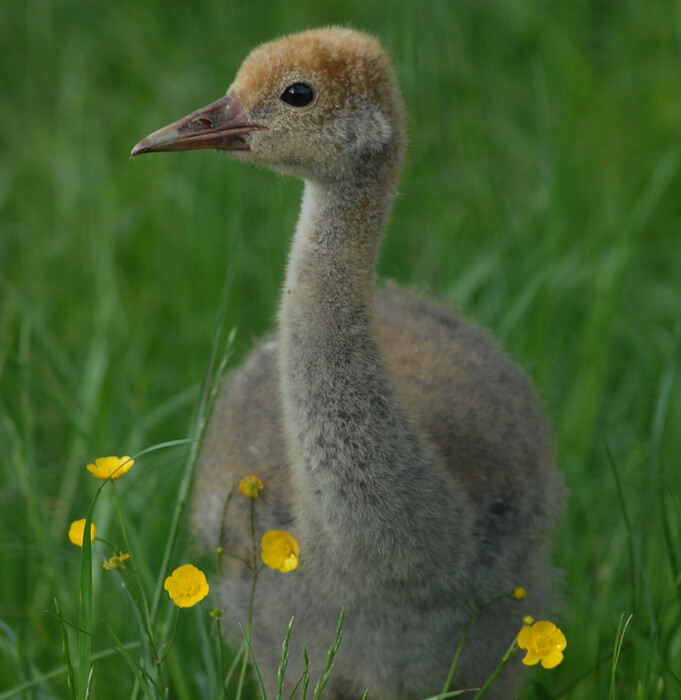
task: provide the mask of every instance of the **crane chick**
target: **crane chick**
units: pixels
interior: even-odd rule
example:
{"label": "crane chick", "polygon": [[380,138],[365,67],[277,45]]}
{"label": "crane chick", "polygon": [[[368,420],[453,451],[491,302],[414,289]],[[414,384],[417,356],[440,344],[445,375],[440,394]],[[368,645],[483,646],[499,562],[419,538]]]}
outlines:
{"label": "crane chick", "polygon": [[[396,192],[405,146],[404,108],[389,57],[374,37],[341,27],[300,32],[258,47],[247,57],[225,97],[150,135],[135,147],[132,154],[211,148],[304,181],[301,210],[290,253],[275,335],[255,348],[242,368],[233,372],[223,386],[204,440],[193,506],[195,533],[212,550],[221,542],[224,549],[247,557],[252,542],[248,503],[233,498],[222,523],[225,501],[241,478],[254,473],[266,484],[256,508],[258,537],[268,530],[289,530],[300,543],[300,567],[292,574],[263,570],[255,592],[253,650],[270,689],[275,687],[282,639],[291,616],[295,619],[288,678],[297,678],[305,646],[313,673],[321,674],[341,608],[345,609],[343,639],[325,697],[359,699],[367,688],[372,700],[411,700],[439,692],[471,612],[520,585],[529,591],[525,604],[501,599],[478,614],[465,642],[452,688],[478,687],[488,678],[519,629],[524,611],[540,617],[551,598],[553,576],[547,538],[563,506],[563,481],[555,465],[550,435],[529,381],[488,334],[428,300],[391,287],[375,291],[375,267],[380,241]],[[251,579],[244,567],[235,566],[221,585],[230,612],[237,618],[247,609]],[[518,660],[506,667],[488,697],[512,698],[522,678]]]}

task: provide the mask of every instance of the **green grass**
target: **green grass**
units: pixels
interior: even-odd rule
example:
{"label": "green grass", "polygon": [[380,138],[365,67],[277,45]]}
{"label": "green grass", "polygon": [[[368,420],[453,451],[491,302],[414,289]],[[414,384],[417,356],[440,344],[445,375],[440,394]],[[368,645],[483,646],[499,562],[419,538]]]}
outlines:
{"label": "green grass", "polygon": [[[272,324],[290,233],[296,221],[300,185],[207,153],[157,155],[129,162],[130,147],[149,132],[222,95],[247,50],[260,41],[315,24],[346,23],[378,33],[394,55],[409,113],[410,148],[399,197],[383,248],[379,274],[421,288],[461,307],[471,320],[491,328],[532,377],[554,425],[559,459],[570,489],[569,506],[556,540],[556,562],[564,572],[565,607],[554,616],[569,640],[565,660],[555,671],[533,671],[527,697],[681,697],[681,95],[681,5],[667,0],[622,0],[616,3],[477,0],[406,2],[215,2],[7,0],[0,11],[0,695],[62,667],[63,671],[13,696],[27,698],[68,698],[60,625],[50,611],[56,596],[64,619],[78,621],[79,551],[65,539],[69,521],[84,517],[98,486],[83,467],[99,455],[136,453],[149,446],[187,437],[210,356],[213,331],[226,271],[234,255],[235,275],[226,310],[226,328],[237,327],[234,361]],[[153,597],[189,447],[148,453],[117,489],[142,580]],[[214,626],[198,607],[181,616],[177,641],[168,663],[171,698],[197,698],[214,682]],[[93,567],[93,632],[113,644],[104,619],[123,643],[139,642],[137,624],[124,594],[98,566]],[[122,657],[108,655],[95,662],[93,697],[130,698],[135,677]],[[113,500],[102,494],[93,519],[109,541],[121,542]],[[183,520],[171,565],[189,556],[188,526]],[[169,601],[162,600],[157,623],[163,630],[172,618]],[[94,641],[93,657],[107,655],[107,647]]]}

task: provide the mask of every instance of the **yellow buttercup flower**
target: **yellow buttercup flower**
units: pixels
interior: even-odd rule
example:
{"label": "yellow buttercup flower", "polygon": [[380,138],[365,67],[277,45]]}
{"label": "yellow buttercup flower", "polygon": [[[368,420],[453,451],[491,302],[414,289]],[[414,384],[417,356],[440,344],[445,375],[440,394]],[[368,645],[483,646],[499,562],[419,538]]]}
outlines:
{"label": "yellow buttercup flower", "polygon": [[[83,519],[72,522],[71,524],[68,535],[71,542],[76,545],[82,547],[84,538],[86,519]],[[94,523],[91,523],[90,534],[90,541],[93,542],[96,535],[96,529]]]}
{"label": "yellow buttercup flower", "polygon": [[87,469],[96,477],[102,480],[110,478],[112,481],[121,478],[134,464],[134,460],[128,456],[120,457],[111,456],[97,459],[94,464],[88,464]]}
{"label": "yellow buttercup flower", "polygon": [[285,531],[269,531],[264,534],[261,542],[262,554],[262,561],[269,567],[285,573],[292,571],[297,568],[299,556],[299,547],[295,538],[289,533]]}
{"label": "yellow buttercup flower", "polygon": [[191,607],[205,598],[209,591],[209,587],[204,573],[196,567],[190,564],[187,564],[175,569],[171,576],[167,577],[164,583],[164,588],[169,594],[175,605],[181,608]]}
{"label": "yellow buttercup flower", "polygon": [[526,665],[533,665],[540,662],[545,669],[552,669],[563,661],[563,651],[566,647],[566,638],[560,629],[550,621],[538,621],[530,626],[524,626],[518,635],[517,642],[519,648],[526,650],[526,655],[521,661]]}
{"label": "yellow buttercup flower", "polygon": [[512,591],[511,595],[515,600],[520,601],[521,601],[526,597],[527,593],[525,589],[521,587],[517,587]]}
{"label": "yellow buttercup flower", "polygon": [[249,475],[240,480],[239,487],[239,491],[245,496],[253,498],[259,498],[259,492],[264,489],[264,485],[261,479],[253,475]]}

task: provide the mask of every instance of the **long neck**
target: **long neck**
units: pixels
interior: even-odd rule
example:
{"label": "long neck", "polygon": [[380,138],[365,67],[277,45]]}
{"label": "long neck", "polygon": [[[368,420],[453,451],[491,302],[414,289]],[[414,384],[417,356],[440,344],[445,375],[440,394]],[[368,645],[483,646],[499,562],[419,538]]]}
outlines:
{"label": "long neck", "polygon": [[[431,450],[417,432],[398,399],[379,345],[374,316],[374,268],[381,234],[394,194],[394,180],[373,178],[359,185],[305,183],[301,215],[292,247],[280,310],[279,353],[280,385],[289,455],[295,489],[297,523],[307,541],[345,553],[357,568],[358,556],[374,567],[380,552],[392,547],[401,563],[419,564],[413,552],[433,546],[420,540],[437,537],[443,521],[433,516],[433,504],[445,498],[449,489]],[[404,548],[414,550],[400,558],[397,552]]]}
{"label": "long neck", "polygon": [[[375,266],[381,234],[392,198],[392,193],[384,191],[374,182],[361,189],[341,184],[327,185],[305,182],[301,212],[290,256],[281,308],[280,322],[282,334],[294,331],[298,341],[324,334],[339,334],[361,327],[364,333],[370,334],[369,320],[373,306]],[[357,313],[361,316],[352,321]]]}

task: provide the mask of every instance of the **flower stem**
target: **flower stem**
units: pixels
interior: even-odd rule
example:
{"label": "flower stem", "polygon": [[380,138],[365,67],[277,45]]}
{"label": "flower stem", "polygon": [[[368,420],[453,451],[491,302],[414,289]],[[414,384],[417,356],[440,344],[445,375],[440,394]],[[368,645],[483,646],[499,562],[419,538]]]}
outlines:
{"label": "flower stem", "polygon": [[468,621],[458,645],[450,667],[449,672],[442,690],[442,694],[447,693],[451,684],[464,644],[476,615],[479,609],[475,609],[472,613]]}
{"label": "flower stem", "polygon": [[222,566],[222,557],[225,553],[223,549],[226,529],[226,520],[227,510],[236,486],[234,486],[230,491],[225,501],[221,515],[219,540],[217,550],[217,566],[219,575],[221,578],[223,573]]}
{"label": "flower stem", "polygon": [[[141,604],[138,603],[144,624],[152,657],[157,661],[157,651],[154,644],[152,627],[147,598],[144,589],[143,585],[133,558],[131,567],[138,587],[141,600]],[[132,552],[127,534],[121,506],[114,481],[111,484],[122,534],[127,552]]]}
{"label": "flower stem", "polygon": [[496,602],[501,599],[509,597],[509,594],[504,594],[494,598],[481,606],[473,610],[470,616],[458,645],[446,680],[441,693],[444,694],[448,692],[465,642],[471,627],[478,613],[483,611]]}
{"label": "flower stem", "polygon": [[474,696],[473,700],[477,700],[482,697],[485,692],[490,688],[508,662],[518,651],[516,640],[515,639],[502,658],[499,664],[490,677],[478,693]]}
{"label": "flower stem", "polygon": [[249,644],[251,640],[252,626],[252,620],[253,608],[255,589],[259,571],[258,567],[256,538],[255,525],[255,503],[254,499],[251,499],[250,506],[250,519],[252,542],[252,552],[253,558],[252,562],[253,570],[253,578],[249,600],[247,627]]}
{"label": "flower stem", "polygon": [[180,614],[180,609],[176,607],[175,612],[174,621],[171,635],[168,642],[166,642],[164,646],[165,648],[161,656],[157,658],[156,663],[159,668],[168,655],[174,643],[176,637],[178,626]]}
{"label": "flower stem", "polygon": [[[164,688],[161,672],[161,661],[164,659],[159,659],[158,652],[155,642],[151,617],[148,602],[140,576],[133,557],[131,566],[130,568],[137,584],[140,598],[138,599],[132,596],[140,612],[147,639],[147,645],[155,666],[158,684],[160,688]],[[126,530],[125,523],[121,506],[117,492],[115,482],[111,480],[111,485],[122,534],[127,552],[132,552]]]}
{"label": "flower stem", "polygon": [[223,649],[222,634],[220,618],[216,617],[216,622],[218,661],[218,667],[221,690],[217,700],[222,700],[225,696],[225,681],[224,670]]}
{"label": "flower stem", "polygon": [[[250,645],[252,632],[252,623],[254,598],[257,580],[260,570],[258,566],[257,555],[255,521],[255,503],[254,499],[250,499],[250,520],[252,544],[252,557],[253,577],[252,581],[248,607],[247,628],[246,636],[248,645]],[[244,654],[240,676],[239,683],[235,700],[240,700],[248,662],[248,654]]]}

